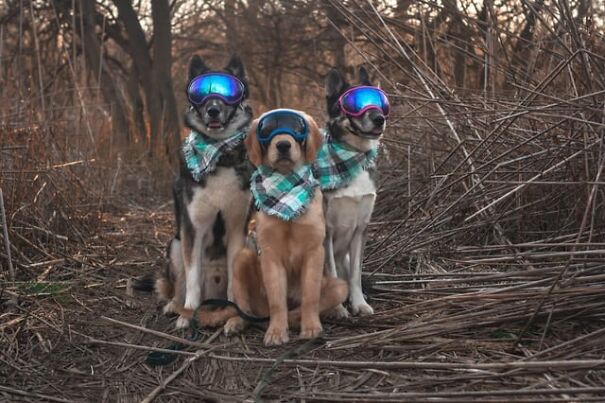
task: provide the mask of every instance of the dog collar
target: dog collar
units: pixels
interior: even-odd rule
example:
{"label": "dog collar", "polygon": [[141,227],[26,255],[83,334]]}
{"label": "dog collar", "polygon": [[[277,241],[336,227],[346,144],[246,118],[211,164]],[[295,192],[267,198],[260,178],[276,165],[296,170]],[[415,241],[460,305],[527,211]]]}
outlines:
{"label": "dog collar", "polygon": [[321,190],[335,190],[346,186],[354,180],[361,172],[374,165],[378,154],[378,147],[372,148],[366,152],[362,152],[353,148],[344,142],[338,141],[331,137],[326,129],[324,133],[325,140],[318,152],[314,167],[314,172],[320,184]]}
{"label": "dog collar", "polygon": [[259,166],[256,171],[252,174],[251,183],[251,190],[257,208],[269,215],[275,216],[285,221],[291,221],[302,215],[306,211],[314,196],[315,190],[319,184],[314,176],[310,165],[306,164],[285,175],[280,173],[264,165]]}
{"label": "dog collar", "polygon": [[218,162],[222,156],[242,143],[246,136],[247,132],[246,128],[244,128],[224,140],[215,140],[203,135],[193,130],[183,142],[182,151],[186,164],[194,180],[198,182],[206,175],[215,171]]}

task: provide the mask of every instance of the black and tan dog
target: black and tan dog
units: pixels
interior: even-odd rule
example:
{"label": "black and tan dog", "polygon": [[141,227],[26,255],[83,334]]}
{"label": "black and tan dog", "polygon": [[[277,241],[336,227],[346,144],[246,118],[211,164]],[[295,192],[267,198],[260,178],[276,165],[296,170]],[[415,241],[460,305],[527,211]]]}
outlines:
{"label": "black and tan dog", "polygon": [[[175,236],[168,245],[168,266],[156,282],[156,289],[161,299],[168,301],[163,311],[182,313],[177,322],[177,327],[187,327],[189,312],[195,310],[204,299],[230,297],[234,255],[244,246],[246,221],[250,204],[249,178],[253,169],[247,160],[243,141],[252,120],[252,109],[247,105],[248,89],[244,67],[239,58],[234,56],[221,72],[212,72],[196,54],[190,62],[188,95],[190,103],[185,114],[185,125],[192,130],[184,145],[180,160],[180,171],[173,188],[177,229]],[[229,102],[224,93],[208,95],[198,101],[195,91],[215,91],[210,87],[223,85],[221,74],[230,82],[244,87],[235,90],[243,92],[235,102]],[[216,73],[218,83],[198,83],[197,78]],[[208,164],[202,174],[197,164]],[[210,156],[203,155],[206,151]]]}

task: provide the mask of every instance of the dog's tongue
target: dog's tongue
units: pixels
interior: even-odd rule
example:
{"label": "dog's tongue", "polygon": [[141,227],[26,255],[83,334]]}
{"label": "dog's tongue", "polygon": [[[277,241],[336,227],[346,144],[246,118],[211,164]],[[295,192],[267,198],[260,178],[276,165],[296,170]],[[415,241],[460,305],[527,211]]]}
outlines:
{"label": "dog's tongue", "polygon": [[215,121],[211,121],[208,123],[208,127],[214,129],[221,128],[222,126],[221,122],[217,120]]}

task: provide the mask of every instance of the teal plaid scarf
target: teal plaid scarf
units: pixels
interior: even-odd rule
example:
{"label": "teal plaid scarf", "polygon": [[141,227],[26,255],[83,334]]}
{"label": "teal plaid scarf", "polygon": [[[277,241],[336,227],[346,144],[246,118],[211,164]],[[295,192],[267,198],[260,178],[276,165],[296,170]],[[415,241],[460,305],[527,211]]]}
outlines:
{"label": "teal plaid scarf", "polygon": [[259,166],[252,176],[251,181],[251,190],[254,197],[256,206],[265,213],[279,218],[286,221],[292,220],[303,214],[314,197],[314,193],[318,183],[314,176],[310,165],[305,164],[296,170],[286,175],[284,175],[264,165]]}
{"label": "teal plaid scarf", "polygon": [[192,176],[195,181],[200,181],[203,176],[214,171],[217,163],[223,154],[239,145],[246,137],[246,130],[241,130],[228,138],[223,140],[215,140],[207,137],[193,130],[183,142],[182,150],[186,164]]}
{"label": "teal plaid scarf", "polygon": [[314,172],[319,181],[322,190],[329,190],[338,189],[346,186],[355,179],[356,176],[366,169],[374,164],[378,153],[378,148],[373,148],[366,152],[359,151],[342,142],[340,142],[328,137],[319,150],[316,161],[314,165]]}

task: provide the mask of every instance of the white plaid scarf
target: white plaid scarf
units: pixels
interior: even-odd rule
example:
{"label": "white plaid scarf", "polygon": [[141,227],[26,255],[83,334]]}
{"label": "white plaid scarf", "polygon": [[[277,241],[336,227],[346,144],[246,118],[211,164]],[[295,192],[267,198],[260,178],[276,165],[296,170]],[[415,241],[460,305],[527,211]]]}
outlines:
{"label": "white plaid scarf", "polygon": [[304,213],[312,200],[314,196],[315,189],[319,185],[312,172],[311,166],[306,164],[286,175],[284,175],[264,165],[259,166],[252,176],[251,181],[251,190],[254,197],[256,206],[261,210],[267,214],[275,216],[283,220],[288,221],[295,219]]}

